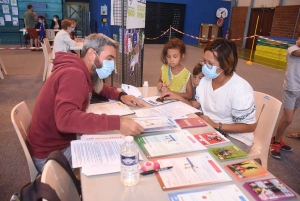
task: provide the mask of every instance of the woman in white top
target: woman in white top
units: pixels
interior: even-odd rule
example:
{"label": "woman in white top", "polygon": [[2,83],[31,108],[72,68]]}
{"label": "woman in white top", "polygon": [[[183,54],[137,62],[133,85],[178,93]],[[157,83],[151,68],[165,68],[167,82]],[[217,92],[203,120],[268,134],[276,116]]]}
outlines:
{"label": "woman in white top", "polygon": [[[200,117],[213,127],[223,131],[228,134],[228,138],[235,144],[241,147],[245,152],[249,152],[252,146],[254,137],[253,132],[256,127],[256,120],[255,116],[256,110],[253,92],[253,90],[249,83],[234,72],[236,68],[238,60],[237,48],[234,42],[223,39],[216,39],[207,45],[204,51],[204,59],[200,62],[203,66],[202,71],[205,77],[202,78],[196,90],[196,100],[201,106],[203,113]],[[173,99],[182,101],[188,104],[191,103],[171,92],[166,93],[162,94],[162,97],[169,95],[164,99]]]}
{"label": "woman in white top", "polygon": [[53,60],[55,57],[55,53],[58,52],[71,52],[70,50],[70,46],[76,46],[77,44],[76,39],[74,40],[71,39],[70,34],[73,30],[75,28],[72,28],[72,21],[67,19],[63,20],[62,19],[61,25],[62,29],[57,33],[54,39],[54,42],[52,54]]}

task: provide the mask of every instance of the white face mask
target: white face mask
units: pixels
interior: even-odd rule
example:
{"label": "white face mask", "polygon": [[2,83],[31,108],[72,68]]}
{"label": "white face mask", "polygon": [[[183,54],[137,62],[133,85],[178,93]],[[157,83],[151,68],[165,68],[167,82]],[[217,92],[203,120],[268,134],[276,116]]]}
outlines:
{"label": "white face mask", "polygon": [[53,21],[56,22],[56,18],[53,18]]}

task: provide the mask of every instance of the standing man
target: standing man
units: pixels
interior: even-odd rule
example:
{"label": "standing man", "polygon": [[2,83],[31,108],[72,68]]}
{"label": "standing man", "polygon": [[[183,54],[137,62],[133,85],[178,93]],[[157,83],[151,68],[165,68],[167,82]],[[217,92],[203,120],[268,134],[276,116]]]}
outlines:
{"label": "standing man", "polygon": [[143,106],[143,104],[136,98],[107,85],[101,81],[108,77],[115,68],[114,62],[118,45],[115,41],[102,34],[91,34],[85,40],[81,54],[81,58],[74,54],[65,52],[57,52],[53,64],[54,64],[51,76],[46,81],[36,101],[27,138],[28,145],[34,162],[38,170],[41,171],[46,163],[47,158],[52,151],[59,150],[65,155],[71,165],[72,164],[70,142],[77,139],[77,134],[91,133],[95,133],[116,130],[125,135],[138,135],[145,129],[130,118],[117,115],[113,115],[86,113],[92,93],[97,93],[110,99],[114,100],[118,100],[130,106]]}
{"label": "standing man", "polygon": [[300,33],[296,44],[288,48],[287,53],[287,67],[285,79],[283,87],[284,91],[283,107],[284,107],[283,115],[278,125],[276,133],[274,137],[272,138],[270,148],[270,155],[277,159],[281,158],[280,150],[288,151],[292,151],[292,148],[284,143],[282,139],[284,132],[288,126],[292,123],[293,117],[296,109],[300,107]]}
{"label": "standing man", "polygon": [[35,20],[37,20],[37,16],[36,13],[33,12],[34,9],[32,5],[30,4],[27,5],[28,10],[24,13],[24,23],[27,31],[30,37],[30,44],[32,48],[33,46],[33,41],[34,39],[35,48],[38,49],[39,49],[38,44],[38,34],[35,28]]}

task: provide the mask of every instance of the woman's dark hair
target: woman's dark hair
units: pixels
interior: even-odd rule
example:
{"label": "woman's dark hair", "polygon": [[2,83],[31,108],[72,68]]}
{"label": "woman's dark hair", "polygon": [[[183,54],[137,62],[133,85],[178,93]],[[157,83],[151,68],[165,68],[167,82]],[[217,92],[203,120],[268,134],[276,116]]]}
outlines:
{"label": "woman's dark hair", "polygon": [[67,30],[67,28],[71,26],[72,22],[71,20],[65,19],[63,21],[62,19],[61,25],[62,29]]}
{"label": "woman's dark hair", "polygon": [[44,20],[45,20],[45,17],[43,16],[38,16],[39,19]]}
{"label": "woman's dark hair", "polygon": [[219,62],[220,66],[220,68],[224,70],[224,74],[227,75],[232,75],[236,68],[238,60],[238,56],[236,44],[232,41],[221,38],[218,38],[212,41],[205,47],[204,52],[209,51],[213,53],[215,59]]}
{"label": "woman's dark hair", "polygon": [[58,19],[56,20],[59,20],[59,16],[57,15],[52,16]]}
{"label": "woman's dark hair", "polygon": [[161,61],[165,64],[167,64],[166,55],[167,57],[168,49],[179,49],[181,56],[184,54],[185,54],[186,50],[185,43],[184,45],[183,41],[177,38],[173,38],[167,42],[164,47],[161,54]]}
{"label": "woman's dark hair", "polygon": [[192,75],[199,75],[197,74],[202,73],[202,65],[198,62],[195,66],[192,73],[194,74]]}

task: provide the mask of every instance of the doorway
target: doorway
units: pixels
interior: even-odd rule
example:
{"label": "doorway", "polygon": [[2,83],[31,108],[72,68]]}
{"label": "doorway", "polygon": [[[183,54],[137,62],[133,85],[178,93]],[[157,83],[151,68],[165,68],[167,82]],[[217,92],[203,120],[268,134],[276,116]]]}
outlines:
{"label": "doorway", "polygon": [[82,37],[86,36],[90,34],[89,27],[89,3],[81,2],[66,2],[65,5],[65,14],[66,18],[71,19],[76,21],[77,25],[75,31],[75,36],[78,37]]}
{"label": "doorway", "polygon": [[[259,20],[258,22],[256,34],[262,36],[270,36],[270,34],[272,26],[273,18],[275,10],[274,8],[252,8],[251,11],[251,13],[249,25],[248,32],[247,36],[251,36],[255,34],[255,28],[257,20],[258,15],[259,16]],[[252,47],[253,38],[248,38],[246,44],[246,49],[251,49]],[[256,40],[254,44],[254,50],[255,50],[257,39]]]}
{"label": "doorway", "polygon": [[[156,2],[150,2],[146,1],[146,11],[145,34],[146,38],[154,38],[159,36],[169,29],[170,25],[175,28],[181,31],[183,30],[184,24],[185,8],[185,4],[160,3]],[[165,35],[155,40],[145,40],[145,43],[150,44],[165,44],[169,39],[169,32]],[[172,30],[171,37],[174,37],[182,39],[183,35]]]}

